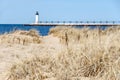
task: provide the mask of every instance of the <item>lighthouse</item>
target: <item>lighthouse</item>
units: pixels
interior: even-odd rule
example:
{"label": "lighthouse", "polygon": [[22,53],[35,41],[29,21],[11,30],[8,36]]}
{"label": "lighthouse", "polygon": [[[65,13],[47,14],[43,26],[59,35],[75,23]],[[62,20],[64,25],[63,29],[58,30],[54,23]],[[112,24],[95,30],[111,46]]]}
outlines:
{"label": "lighthouse", "polygon": [[39,22],[39,15],[38,11],[36,11],[35,18],[35,24],[38,24]]}

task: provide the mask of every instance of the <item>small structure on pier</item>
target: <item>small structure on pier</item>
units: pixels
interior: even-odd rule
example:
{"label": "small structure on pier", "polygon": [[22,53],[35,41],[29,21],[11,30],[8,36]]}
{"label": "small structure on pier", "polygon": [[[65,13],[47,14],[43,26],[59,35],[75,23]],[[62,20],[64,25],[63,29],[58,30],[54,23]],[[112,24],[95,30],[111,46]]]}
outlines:
{"label": "small structure on pier", "polygon": [[38,11],[36,11],[35,18],[35,24],[39,24],[39,15]]}

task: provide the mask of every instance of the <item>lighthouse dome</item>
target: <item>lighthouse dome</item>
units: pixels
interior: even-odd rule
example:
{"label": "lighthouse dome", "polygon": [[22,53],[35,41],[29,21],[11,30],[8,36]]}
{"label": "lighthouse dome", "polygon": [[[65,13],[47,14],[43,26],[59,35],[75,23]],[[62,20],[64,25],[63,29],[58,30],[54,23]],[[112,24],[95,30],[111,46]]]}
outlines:
{"label": "lighthouse dome", "polygon": [[36,15],[39,15],[38,11],[36,11]]}

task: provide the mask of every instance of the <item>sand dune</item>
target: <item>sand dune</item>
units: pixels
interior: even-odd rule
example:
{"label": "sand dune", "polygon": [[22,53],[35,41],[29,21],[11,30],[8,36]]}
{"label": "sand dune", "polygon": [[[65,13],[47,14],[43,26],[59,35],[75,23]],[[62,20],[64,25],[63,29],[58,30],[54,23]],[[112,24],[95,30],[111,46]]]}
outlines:
{"label": "sand dune", "polygon": [[86,28],[82,29],[78,29],[70,27],[63,27],[59,26],[61,27],[52,28],[50,31],[48,36],[40,36],[35,30],[27,31],[18,31],[12,32],[8,34],[0,35],[0,80],[120,80],[120,32],[120,28],[110,28],[103,31],[104,30],[97,30],[99,29],[91,30]]}

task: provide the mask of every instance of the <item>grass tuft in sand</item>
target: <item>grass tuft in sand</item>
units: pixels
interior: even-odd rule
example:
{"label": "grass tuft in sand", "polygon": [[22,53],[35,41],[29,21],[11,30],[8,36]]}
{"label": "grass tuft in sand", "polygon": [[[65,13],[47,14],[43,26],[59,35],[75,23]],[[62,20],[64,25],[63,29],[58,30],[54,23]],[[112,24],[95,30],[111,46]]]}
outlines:
{"label": "grass tuft in sand", "polygon": [[33,29],[32,29],[28,31],[26,31],[18,30],[10,33],[8,34],[0,35],[0,43],[5,44],[3,43],[15,44],[19,44],[26,45],[30,43],[37,43],[37,44],[41,42],[39,34],[39,32]]}

